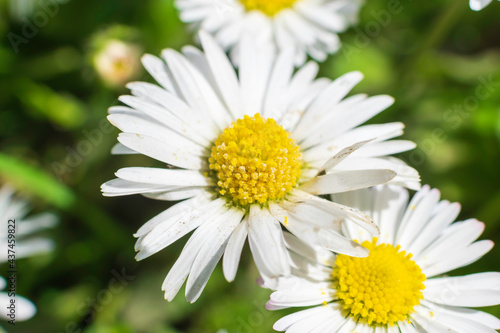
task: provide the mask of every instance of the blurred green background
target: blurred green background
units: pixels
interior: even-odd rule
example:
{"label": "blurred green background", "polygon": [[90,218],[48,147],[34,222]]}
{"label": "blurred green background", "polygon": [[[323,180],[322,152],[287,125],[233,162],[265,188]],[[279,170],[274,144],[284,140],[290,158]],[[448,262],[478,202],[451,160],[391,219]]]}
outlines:
{"label": "blurred green background", "polygon": [[[140,264],[135,262],[132,235],[143,223],[166,208],[165,203],[139,197],[102,198],[99,188],[119,167],[152,164],[151,159],[135,156],[110,156],[118,132],[104,121],[109,106],[116,105],[118,95],[127,93],[123,83],[130,80],[152,80],[137,64],[142,52],[157,54],[165,47],[176,48],[193,43],[192,36],[181,22],[171,0],[61,0],[54,2],[31,0],[0,0],[0,183],[11,182],[33,203],[34,211],[53,211],[62,218],[59,227],[45,232],[57,242],[57,250],[50,254],[18,261],[18,292],[34,301],[40,311],[33,319],[16,325],[0,324],[12,332],[102,332],[206,333],[226,329],[229,333],[272,332],[272,323],[287,311],[267,312],[262,308],[270,293],[256,286],[257,273],[247,250],[235,283],[226,283],[218,266],[200,300],[193,305],[187,304],[181,291],[172,303],[165,302],[160,289],[163,279],[182,248],[184,239]],[[345,47],[321,66],[321,75],[333,78],[352,70],[362,70],[366,78],[354,91],[372,94],[389,94],[396,98],[396,104],[370,122],[403,121],[407,126],[404,138],[417,142],[420,148],[400,156],[419,170],[424,182],[441,189],[443,198],[462,203],[461,219],[476,217],[487,224],[483,238],[500,240],[500,4],[496,1],[480,13],[471,11],[466,0],[410,1],[389,1],[397,10],[388,15],[388,0],[370,0],[362,11],[360,25],[340,35]],[[499,270],[500,247],[496,247],[480,261],[452,274]],[[115,275],[127,274],[126,281],[118,285]],[[500,317],[500,306],[486,309]]]}

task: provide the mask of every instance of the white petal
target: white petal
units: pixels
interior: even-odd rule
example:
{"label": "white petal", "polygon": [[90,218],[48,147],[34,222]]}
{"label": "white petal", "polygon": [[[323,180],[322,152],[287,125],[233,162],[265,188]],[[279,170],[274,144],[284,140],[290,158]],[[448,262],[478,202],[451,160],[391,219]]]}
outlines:
{"label": "white petal", "polygon": [[285,231],[284,236],[286,245],[289,250],[294,253],[299,255],[307,261],[309,265],[316,263],[328,266],[333,266],[335,261],[335,255],[331,252],[318,247],[313,247],[306,243],[302,241],[297,237],[290,233],[286,232]]}
{"label": "white petal", "polygon": [[386,141],[374,143],[369,144],[355,152],[355,156],[366,157],[377,157],[391,155],[403,152],[414,149],[416,146],[415,142],[404,140],[389,140],[391,141]]}
{"label": "white petal", "polygon": [[286,102],[287,95],[286,94],[291,77],[294,69],[293,62],[293,58],[291,55],[290,49],[287,49],[279,54],[273,66],[270,78],[268,83],[265,100],[264,101],[262,116],[267,118],[280,119],[287,103]]}
{"label": "white petal", "polygon": [[7,315],[7,307],[11,305],[11,300],[15,300],[15,321],[23,321],[27,320],[31,318],[36,314],[37,310],[34,304],[29,300],[24,297],[17,295],[13,298],[6,293],[2,292],[0,294],[0,307],[3,309],[0,313],[0,318],[4,320],[9,321],[13,319]]}
{"label": "white petal", "polygon": [[182,187],[177,189],[168,190],[168,192],[148,193],[142,193],[143,196],[156,200],[175,201],[186,199],[201,195],[207,193],[209,193],[205,187]]}
{"label": "white petal", "polygon": [[[173,116],[176,120],[182,122],[187,127],[193,128],[196,132],[198,134],[209,141],[217,135],[218,129],[210,122],[204,121],[204,118],[192,110],[182,99],[171,93],[153,84],[142,82],[133,82],[126,85],[131,90],[132,94],[146,100],[151,101],[160,106],[167,112]],[[170,123],[166,126],[170,126],[174,130],[180,130],[174,123]]]}
{"label": "white petal", "polygon": [[330,109],[331,107],[341,101],[354,86],[362,80],[363,76],[361,72],[352,72],[346,74],[335,80],[318,96],[314,102],[308,109],[300,121],[297,127],[294,131],[294,137],[300,142],[311,133],[311,129],[317,125]]}
{"label": "white petal", "polygon": [[288,107],[280,122],[285,129],[289,131],[294,139],[296,139],[294,135],[294,129],[302,117],[304,112],[322,91],[327,87],[330,82],[331,81],[325,78],[321,78],[314,81],[301,92],[294,95],[287,97],[292,98],[289,103]]}
{"label": "white petal", "polygon": [[188,170],[154,168],[138,167],[129,167],[120,169],[116,172],[116,176],[122,179],[133,182],[159,185],[174,186],[211,186],[213,182],[212,180],[206,177],[198,171]]}
{"label": "white petal", "polygon": [[321,123],[322,127],[318,130],[312,131],[308,138],[309,144],[306,146],[310,146],[314,143],[316,144],[331,140],[362,124],[387,108],[394,103],[394,99],[392,97],[385,95],[380,95],[364,99],[347,108],[343,108],[341,112],[332,113],[332,117],[328,117],[328,122]]}
{"label": "white petal", "polygon": [[448,311],[444,310],[439,306],[434,306],[432,310],[435,316],[435,320],[444,325],[450,328],[450,330],[462,333],[495,333],[497,331],[483,324],[469,319],[460,315],[460,313],[455,313],[452,311]]}
{"label": "white petal", "polygon": [[[335,259],[328,261],[323,257],[311,260],[299,255],[295,252],[290,251],[290,255],[292,271],[292,275],[316,281],[327,281],[331,280],[332,275],[333,271],[331,267],[335,261]],[[331,254],[333,253],[325,248],[317,246],[315,247]],[[330,267],[324,266],[322,265],[328,265],[327,262],[331,262]]]}
{"label": "white petal", "polygon": [[211,239],[212,235],[217,234],[217,225],[222,212],[215,214],[205,211],[204,222],[193,234],[189,239],[184,248],[181,254],[169,272],[161,288],[165,291],[165,299],[171,301],[178,292],[187,277],[193,266],[194,261],[208,239]]}
{"label": "white petal", "polygon": [[208,156],[207,149],[203,146],[194,142],[183,135],[179,134],[157,122],[152,122],[145,119],[136,117],[131,115],[119,114],[110,114],[108,119],[114,126],[127,133],[139,134],[149,136],[166,143],[188,151],[193,154],[201,156]]}
{"label": "white petal", "polygon": [[445,305],[471,307],[490,306],[500,304],[500,273],[481,273],[458,277],[436,278],[430,279],[425,282],[426,288],[424,291],[424,297],[426,300]]}
{"label": "white petal", "polygon": [[170,302],[176,295],[182,286],[187,277],[197,255],[204,244],[205,236],[198,229],[190,238],[186,244],[179,257],[174,264],[167,275],[162,285],[162,290],[165,291],[164,298]]}
{"label": "white petal", "polygon": [[171,92],[175,92],[174,86],[170,77],[168,73],[167,68],[164,62],[160,59],[154,56],[149,54],[145,54],[141,59],[144,66],[148,72],[152,75],[155,80],[159,83],[166,89]]}
{"label": "white petal", "polygon": [[452,204],[447,204],[445,209],[443,209],[430,220],[422,231],[418,233],[415,238],[411,245],[406,249],[410,253],[418,254],[424,249],[436,240],[444,229],[453,222],[454,222],[458,215],[460,211],[461,207],[457,202]]}
{"label": "white petal", "polygon": [[403,134],[404,124],[399,122],[395,122],[393,123],[379,124],[367,125],[361,126],[351,130],[338,137],[334,138],[329,144],[341,147],[351,144],[355,142],[364,141],[373,139],[372,142],[380,142],[392,139],[392,138],[397,137]]}
{"label": "white petal", "polygon": [[271,295],[270,300],[266,306],[267,310],[271,310],[284,308],[297,306],[297,307],[317,305],[333,300],[333,295],[330,290],[321,288],[318,286],[314,285],[311,287],[307,288],[303,285],[299,290],[299,288],[288,290],[281,290],[276,291]]}
{"label": "white petal", "polygon": [[422,306],[416,306],[415,309],[415,313],[412,314],[412,318],[415,322],[415,323],[419,330],[419,332],[445,333],[462,333],[451,328],[438,320],[433,312],[433,311]]}
{"label": "white petal", "polygon": [[16,258],[21,259],[19,258],[24,258],[29,257],[34,255],[46,253],[52,251],[55,247],[55,243],[51,239],[41,238],[31,238],[25,239],[19,241],[16,247]]}
{"label": "white petal", "polygon": [[201,115],[206,115],[205,118],[208,122],[213,120],[219,130],[223,130],[232,122],[229,114],[205,78],[184,56],[172,50],[168,49],[162,53],[173,75],[181,90],[186,102],[190,105],[192,109]]}
{"label": "white petal", "polygon": [[120,143],[117,143],[112,147],[111,154],[116,155],[129,155],[138,154],[138,152],[128,148]]}
{"label": "white petal", "polygon": [[313,317],[318,314],[324,313],[330,310],[326,308],[320,305],[320,307],[316,307],[309,309],[293,313],[284,317],[279,320],[274,324],[273,328],[278,331],[285,331],[289,332],[288,329],[294,324],[308,318]]}
{"label": "white petal", "polygon": [[234,229],[239,225],[244,214],[245,213],[241,210],[232,209],[219,217],[219,223],[217,223],[216,233],[211,238],[207,238],[204,245],[198,254],[194,262],[187,281],[186,288],[186,299],[192,303],[198,299],[207,283],[209,278],[218,262],[222,256],[229,238]]}
{"label": "white petal", "polygon": [[477,239],[481,235],[484,230],[485,224],[474,219],[470,219],[468,220],[454,223],[443,231],[438,239],[437,239],[425,249],[422,253],[418,254],[415,259],[418,260],[425,257],[425,261],[427,264],[442,260],[444,254],[449,253],[453,254],[456,251],[466,247]]}
{"label": "white petal", "polygon": [[174,165],[178,167],[195,170],[206,169],[207,162],[199,157],[191,154],[183,150],[173,146],[168,145],[165,143],[153,138],[143,135],[125,133],[121,133],[118,138],[121,143],[129,148],[148,156],[168,164]]}
{"label": "white petal", "polygon": [[233,68],[226,55],[220,47],[211,36],[201,30],[199,36],[208,61],[213,74],[223,96],[227,107],[235,119],[240,118],[243,114],[240,95],[239,83]]}
{"label": "white petal", "polygon": [[275,57],[273,51],[268,48],[262,48],[256,49],[250,37],[242,37],[241,46],[239,72],[243,104],[245,108],[245,114],[252,115],[262,111],[264,101],[264,97],[267,89],[270,74]]}
{"label": "white petal", "polygon": [[396,171],[375,169],[374,170],[352,171],[340,171],[327,174],[323,176],[319,176],[314,178],[307,183],[301,186],[300,189],[315,195],[345,192],[387,183],[396,176]]}
{"label": "white petal", "polygon": [[398,244],[407,249],[416,236],[422,231],[427,224],[431,216],[433,210],[439,201],[440,193],[436,188],[427,193],[417,202],[412,200],[399,226],[395,241],[395,244]]}
{"label": "white petal", "polygon": [[329,201],[310,194],[306,192],[298,190],[293,190],[289,197],[289,201],[300,202],[307,200],[311,200],[316,205],[320,205],[332,212],[334,215],[345,218],[349,218],[353,222],[358,225],[370,232],[374,235],[378,235],[379,231],[378,227],[374,224],[372,218],[366,214],[353,208],[338,204],[334,202]]}
{"label": "white petal", "polygon": [[481,257],[492,249],[494,244],[492,241],[486,240],[482,240],[474,243],[466,248],[462,248],[459,250],[451,251],[443,255],[443,260],[434,263],[423,269],[423,273],[428,277],[435,276],[470,264],[476,261]]}
{"label": "white petal", "polygon": [[486,6],[492,2],[492,0],[470,0],[470,8],[473,10],[477,11],[481,10],[486,7]]}
{"label": "white petal", "polygon": [[442,305],[437,306],[429,302],[425,302],[426,307],[430,305],[432,309],[439,307],[439,312],[444,312],[467,319],[473,321],[480,323],[489,327],[496,330],[500,329],[500,319],[488,313],[472,309]]}
{"label": "white petal", "polygon": [[331,170],[338,164],[357,150],[370,141],[368,140],[369,141],[364,141],[358,142],[350,146],[343,149],[338,153],[336,154],[330,159],[321,167],[319,169],[317,174],[320,175],[326,172]]}
{"label": "white petal", "polygon": [[189,211],[193,211],[210,203],[211,201],[211,195],[207,193],[179,203],[174,205],[144,224],[134,235],[134,237],[139,237],[145,235],[150,232],[153,228],[164,221],[168,220],[173,217],[182,213],[186,213]]}
{"label": "white petal", "polygon": [[211,223],[218,218],[221,214],[228,209],[224,207],[225,201],[222,199],[217,199],[204,206],[175,216],[170,219],[163,222],[154,227],[148,234],[143,237],[138,245],[139,252],[136,256],[136,260],[142,260],[154,254],[163,249],[198,227],[202,224]]}
{"label": "white petal", "polygon": [[313,83],[316,76],[318,72],[319,68],[318,63],[311,61],[305,65],[298,69],[296,73],[293,76],[288,87],[287,95],[292,98],[296,97],[298,93],[301,94]]}
{"label": "white petal", "polygon": [[288,261],[288,256],[284,242],[282,229],[278,221],[271,215],[267,209],[262,209],[257,205],[250,206],[249,227],[249,232],[248,236],[249,240],[250,248],[256,264],[261,274],[267,277],[272,278],[278,277],[283,275],[286,276],[290,274],[290,267]]}
{"label": "white petal", "polygon": [[[311,224],[312,227],[315,227],[327,229],[340,232],[343,221],[343,216],[334,215],[325,205],[318,205],[313,201],[294,202],[284,201],[279,204],[287,213],[294,215],[298,219]],[[287,225],[285,221],[285,226]]]}
{"label": "white petal", "polygon": [[342,32],[348,25],[346,21],[342,16],[332,12],[325,10],[319,6],[310,5],[306,2],[297,2],[294,7],[296,9],[307,18],[311,21],[331,31],[338,32]]}
{"label": "white petal", "polygon": [[[206,147],[209,146],[209,140],[201,136],[198,131],[194,128],[184,119],[179,118],[171,113],[166,109],[153,102],[144,99],[139,97],[131,96],[125,95],[127,96],[120,96],[118,100],[128,105],[141,112],[142,113],[133,113],[127,112],[126,115],[132,115],[137,118],[142,118],[147,121],[154,122],[159,122],[163,125],[175,131],[181,135],[188,137],[193,141],[197,142]],[[155,121],[150,121],[151,117]],[[148,116],[146,118],[142,115]]]}
{"label": "white petal", "polygon": [[366,257],[369,251],[357,243],[350,240],[338,233],[328,229],[323,229],[316,227],[310,225],[309,220],[303,221],[297,218],[294,214],[275,204],[270,204],[269,208],[274,217],[284,224],[287,229],[294,235],[311,245],[320,246],[333,251],[357,257]]}
{"label": "white petal", "polygon": [[174,187],[151,184],[130,182],[130,181],[117,178],[109,181],[100,186],[104,196],[110,197],[127,195],[147,193],[161,192],[169,189],[173,189]]}
{"label": "white petal", "polygon": [[45,229],[50,228],[56,225],[58,221],[58,217],[51,213],[42,213],[30,216],[22,220],[17,227],[17,235],[28,235],[41,230]]}
{"label": "white petal", "polygon": [[224,254],[223,261],[223,270],[225,278],[228,282],[232,282],[236,275],[240,260],[242,250],[248,235],[248,217],[246,217],[237,227],[233,232],[229,240]]}
{"label": "white petal", "polygon": [[410,189],[419,190],[420,188],[420,177],[417,171],[400,160],[392,157],[376,158],[368,158],[355,157],[351,158],[347,158],[337,165],[335,170],[339,171],[344,170],[346,171],[351,170],[365,170],[368,165],[372,169],[388,169],[396,172],[397,176],[390,181],[388,185],[397,185],[406,187]]}

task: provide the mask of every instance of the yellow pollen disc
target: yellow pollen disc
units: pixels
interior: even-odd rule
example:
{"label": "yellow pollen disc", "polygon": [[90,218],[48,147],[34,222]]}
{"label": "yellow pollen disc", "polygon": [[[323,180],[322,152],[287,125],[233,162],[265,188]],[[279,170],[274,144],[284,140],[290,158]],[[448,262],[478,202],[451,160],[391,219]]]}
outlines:
{"label": "yellow pollen disc", "polygon": [[249,11],[254,10],[258,10],[269,16],[273,16],[282,10],[287,8],[291,8],[297,0],[239,0],[248,12]]}
{"label": "yellow pollen disc", "polygon": [[422,291],[425,287],[423,283],[426,279],[419,266],[411,259],[412,255],[400,250],[400,245],[395,247],[389,244],[382,244],[378,245],[376,236],[371,242],[366,241],[361,244],[371,252],[367,258],[357,258],[344,255],[338,255],[335,264],[333,275],[338,297],[347,313],[357,319],[370,325],[388,325],[392,326],[399,321],[409,320],[409,316],[413,311],[414,307],[419,304],[423,297]]}
{"label": "yellow pollen disc", "polygon": [[231,200],[237,205],[245,207],[253,203],[267,204],[270,200],[275,201],[282,199],[297,183],[299,178],[302,164],[299,148],[287,132],[272,119],[265,120],[257,113],[254,117],[245,116],[243,119],[239,119],[227,128],[223,132],[216,140],[209,159],[211,174],[216,180],[219,194]]}

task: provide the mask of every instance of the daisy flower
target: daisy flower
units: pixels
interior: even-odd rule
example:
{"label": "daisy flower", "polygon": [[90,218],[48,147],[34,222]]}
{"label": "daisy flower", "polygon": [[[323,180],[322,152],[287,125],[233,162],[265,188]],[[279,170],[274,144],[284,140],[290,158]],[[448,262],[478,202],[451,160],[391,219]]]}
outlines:
{"label": "daisy flower", "polygon": [[473,10],[477,11],[481,10],[491,3],[494,0],[470,0],[470,8]]}
{"label": "daisy flower", "polygon": [[[54,245],[52,240],[41,237],[36,237],[30,236],[35,232],[54,226],[58,220],[54,215],[47,213],[43,213],[35,215],[29,217],[25,217],[29,209],[26,201],[21,200],[14,198],[14,192],[9,186],[5,186],[0,189],[0,223],[2,227],[0,230],[0,263],[8,265],[14,264],[10,255],[15,254],[15,260],[47,252],[53,249]],[[11,300],[15,299],[16,305],[15,316],[15,320],[22,321],[31,318],[36,312],[36,307],[32,302],[25,298],[16,294],[14,298],[7,292],[0,292],[0,306],[3,310],[0,313],[0,318],[9,321],[13,319],[10,315],[9,310],[5,310],[11,304]],[[6,289],[7,285],[6,280],[0,276],[0,290]],[[15,233],[11,231],[15,228]],[[9,236],[10,235],[15,235],[15,237]]]}
{"label": "daisy flower", "polygon": [[373,216],[380,229],[380,235],[376,236],[347,222],[343,229],[346,236],[356,239],[371,252],[367,258],[355,258],[340,254],[336,255],[323,249],[311,247],[289,234],[285,235],[286,243],[291,253],[294,276],[280,278],[266,307],[271,310],[293,307],[315,306],[286,316],[275,323],[274,328],[278,331],[309,333],[313,332],[414,333],[418,332],[495,333],[500,327],[500,320],[491,315],[467,307],[480,307],[500,304],[500,272],[491,272],[455,277],[442,276],[442,274],[475,262],[493,247],[493,242],[486,240],[476,241],[484,229],[484,224],[474,219],[452,223],[460,212],[460,204],[439,200],[440,192],[425,185],[408,204],[408,191],[400,187],[390,186],[379,186],[371,188],[334,196],[342,203],[356,207]]}
{"label": "daisy flower", "polygon": [[232,282],[236,273],[242,248],[247,236],[254,259],[261,274],[270,278],[289,274],[290,270],[281,225],[308,242],[318,243],[338,252],[356,256],[367,256],[367,249],[339,234],[341,222],[347,218],[373,232],[378,230],[368,215],[322,198],[317,195],[349,191],[387,182],[419,188],[419,174],[399,160],[387,155],[413,149],[414,143],[407,141],[388,140],[402,133],[403,125],[399,123],[358,126],[393,103],[390,96],[368,97],[364,94],[343,98],[363,77],[357,72],[347,74],[332,82],[326,79],[315,80],[318,64],[310,63],[293,74],[293,59],[288,52],[275,57],[274,52],[254,46],[249,39],[243,46],[238,76],[224,52],[209,34],[200,34],[205,53],[193,47],[185,47],[182,54],[170,49],[163,51],[163,60],[147,54],[143,59],[144,66],[162,86],[141,82],[128,84],[134,96],[123,96],[119,98],[127,106],[110,107],[109,121],[121,130],[114,154],[144,154],[168,165],[155,168],[131,167],[118,170],[115,179],[102,185],[104,196],[140,194],[153,199],[172,201],[183,200],[146,223],[135,234],[138,261],[151,256],[196,229],[163,284],[166,299],[172,300],[187,277],[186,296],[191,303],[198,298],[214,268],[224,254],[223,267],[226,279]]}
{"label": "daisy flower", "polygon": [[328,55],[336,52],[341,45],[337,34],[344,31],[351,25],[357,22],[358,13],[363,1],[359,0],[177,0],[176,4],[180,12],[181,20],[192,25],[195,30],[202,29],[211,33],[225,50],[233,49],[236,55],[239,51],[238,44],[244,35],[250,34],[262,42],[269,43],[279,49],[292,47],[294,63],[301,66],[306,60],[307,54],[317,61],[324,61]]}

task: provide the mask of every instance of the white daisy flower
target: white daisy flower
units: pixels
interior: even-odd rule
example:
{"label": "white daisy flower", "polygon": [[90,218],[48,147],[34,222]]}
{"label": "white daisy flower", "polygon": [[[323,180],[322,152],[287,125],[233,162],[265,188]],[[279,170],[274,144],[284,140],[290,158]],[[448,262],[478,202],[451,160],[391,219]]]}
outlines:
{"label": "white daisy flower", "polygon": [[302,65],[306,60],[307,54],[317,61],[324,61],[328,55],[336,52],[341,45],[337,34],[344,31],[351,25],[357,22],[358,13],[363,1],[359,0],[176,0],[176,4],[180,11],[181,20],[192,25],[193,30],[202,29],[211,33],[225,50],[233,50],[237,55],[240,41],[244,35],[249,34],[263,42],[272,44],[279,49],[292,48],[295,65]]}
{"label": "white daisy flower", "polygon": [[172,300],[187,277],[186,298],[192,302],[198,298],[216,264],[224,254],[223,266],[226,279],[231,282],[235,277],[242,248],[247,237],[256,263],[262,275],[270,278],[289,274],[290,270],[280,224],[306,241],[324,245],[335,251],[355,256],[367,256],[367,250],[339,234],[341,223],[346,217],[373,232],[378,231],[370,217],[351,208],[323,199],[317,195],[349,191],[388,182],[419,188],[419,174],[399,160],[387,155],[413,149],[414,143],[407,141],[388,140],[402,133],[403,123],[358,126],[393,103],[392,97],[359,95],[343,98],[363,77],[357,72],[347,74],[332,82],[326,79],[315,80],[318,64],[310,63],[293,74],[293,60],[287,52],[276,58],[264,49],[257,50],[251,42],[244,44],[238,76],[225,54],[209,34],[200,33],[205,53],[193,47],[185,47],[182,54],[170,49],[163,51],[163,60],[150,55],[143,56],[144,66],[162,86],[139,82],[128,84],[134,96],[123,96],[119,99],[128,106],[111,107],[108,120],[122,131],[114,154],[141,153],[168,165],[162,168],[131,167],[118,170],[116,178],[102,185],[104,196],[140,194],[158,200],[184,200],[149,221],[136,232],[137,259],[142,260],[156,253],[196,229],[163,284],[166,299]]}
{"label": "white daisy flower", "polygon": [[470,7],[472,10],[479,11],[481,10],[491,3],[494,0],[470,0]]}
{"label": "white daisy flower", "polygon": [[440,192],[425,186],[416,194],[408,205],[408,191],[400,187],[390,186],[379,186],[334,196],[342,203],[356,207],[373,216],[380,229],[378,237],[352,224],[345,224],[343,230],[346,236],[356,239],[371,252],[367,258],[356,258],[343,255],[336,255],[323,249],[310,247],[288,233],[284,236],[291,253],[294,276],[281,278],[266,307],[271,310],[293,307],[315,306],[286,316],[275,323],[274,328],[278,331],[309,333],[316,332],[405,333],[428,332],[444,332],[467,333],[475,332],[494,333],[500,328],[500,320],[489,314],[467,307],[480,307],[500,304],[500,272],[491,272],[455,277],[439,276],[447,272],[473,263],[493,248],[493,242],[486,240],[476,241],[484,229],[484,224],[474,219],[453,223],[460,211],[460,204],[439,200]]}
{"label": "white daisy flower", "polygon": [[[54,226],[58,220],[54,215],[47,213],[43,213],[35,215],[29,217],[25,217],[29,209],[26,201],[14,198],[14,192],[9,186],[3,186],[0,190],[0,225],[2,226],[0,230],[0,263],[5,264],[13,259],[7,255],[15,255],[15,260],[51,251],[54,247],[54,241],[43,237],[33,237],[32,234],[38,231]],[[15,301],[15,321],[21,321],[29,319],[36,314],[36,307],[32,302],[25,298],[16,294],[15,297],[9,294],[10,292],[0,292],[0,308],[3,309],[0,313],[0,318],[9,321],[13,319],[10,315],[8,308],[13,298]],[[0,290],[6,289],[7,284],[5,279],[0,276]]]}

